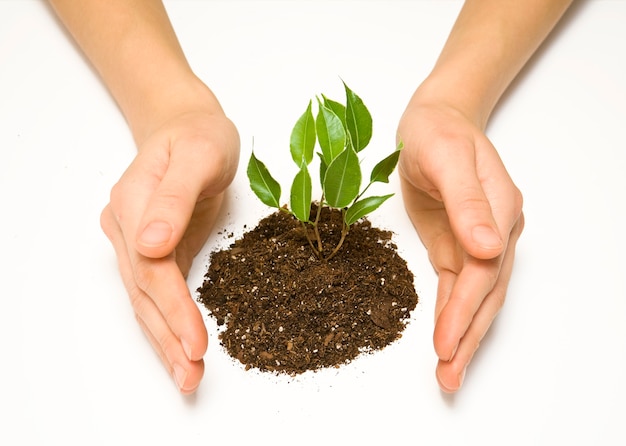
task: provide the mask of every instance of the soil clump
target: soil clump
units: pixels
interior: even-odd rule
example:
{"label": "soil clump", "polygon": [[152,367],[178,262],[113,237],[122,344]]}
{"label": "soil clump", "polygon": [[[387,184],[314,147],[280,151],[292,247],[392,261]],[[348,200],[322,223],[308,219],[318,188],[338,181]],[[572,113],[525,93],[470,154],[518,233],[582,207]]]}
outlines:
{"label": "soil clump", "polygon": [[[258,225],[228,247],[212,253],[203,285],[198,290],[198,299],[216,320],[220,330],[219,339],[228,353],[249,368],[295,375],[310,370],[339,366],[349,362],[361,354],[380,350],[400,337],[418,300],[413,283],[414,276],[398,253],[390,232],[373,227],[365,217],[352,225],[338,254],[328,261],[318,259],[306,238],[315,238],[298,220],[285,212],[277,211],[260,221]],[[319,229],[327,255],[339,241],[342,224],[341,211],[323,207]],[[315,204],[311,210],[315,219]]]}

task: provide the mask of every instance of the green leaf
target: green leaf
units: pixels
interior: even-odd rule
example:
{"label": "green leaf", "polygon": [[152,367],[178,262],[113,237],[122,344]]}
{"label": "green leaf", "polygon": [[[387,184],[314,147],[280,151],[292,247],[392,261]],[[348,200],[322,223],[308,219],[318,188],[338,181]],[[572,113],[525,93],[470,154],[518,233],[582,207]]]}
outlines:
{"label": "green leaf", "polygon": [[365,148],[368,144],[372,135],[372,118],[369,111],[359,96],[354,93],[344,82],[346,97],[346,127],[350,136],[354,149],[358,152]]}
{"label": "green leaf", "polygon": [[314,148],[316,140],[315,125],[312,109],[312,102],[309,101],[308,107],[298,120],[295,125],[292,131],[290,141],[290,149],[292,158],[299,167],[304,162],[308,165],[313,159]]}
{"label": "green leaf", "polygon": [[279,200],[280,202],[281,189],[279,183],[273,178],[264,164],[255,157],[254,153],[252,153],[247,168],[247,175],[250,182],[250,186],[253,191],[263,203],[271,207],[280,208]]}
{"label": "green leaf", "polygon": [[328,166],[326,163],[322,154],[318,152],[318,155],[320,159],[320,167],[319,174],[320,184],[323,189],[323,184]]}
{"label": "green leaf", "polygon": [[402,143],[400,143],[396,151],[395,151],[377,164],[373,167],[370,177],[370,183],[381,182],[388,183],[390,174],[393,172],[398,162],[400,152],[402,148]]}
{"label": "green leaf", "polygon": [[349,226],[361,218],[375,210],[384,202],[395,194],[390,194],[383,196],[374,196],[363,199],[356,202],[346,211],[345,218],[345,223]]}
{"label": "green leaf", "polygon": [[311,204],[312,190],[311,178],[308,171],[306,163],[303,162],[299,171],[294,178],[291,188],[290,200],[291,210],[297,219],[305,223],[309,221]]}
{"label": "green leaf", "polygon": [[329,164],[344,150],[346,141],[346,134],[341,119],[330,109],[326,107],[318,100],[319,104],[319,109],[316,121],[316,127],[318,140],[326,163]]}
{"label": "green leaf", "polygon": [[329,206],[337,208],[342,208],[348,206],[358,195],[361,183],[361,171],[357,154],[353,149],[347,148],[341,153],[328,165],[325,177],[323,181],[323,186],[325,199]]}
{"label": "green leaf", "polygon": [[332,100],[328,98],[322,94],[323,100],[324,98],[323,105],[330,109],[339,117],[345,129],[346,126],[345,120],[346,112],[346,107],[342,104],[336,101]]}

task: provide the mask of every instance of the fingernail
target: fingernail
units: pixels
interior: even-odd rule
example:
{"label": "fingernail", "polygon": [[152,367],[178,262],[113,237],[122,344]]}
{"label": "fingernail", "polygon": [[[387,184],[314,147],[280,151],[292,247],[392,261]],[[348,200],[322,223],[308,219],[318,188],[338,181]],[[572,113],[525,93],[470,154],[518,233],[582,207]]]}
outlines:
{"label": "fingernail", "polygon": [[464,367],[462,371],[460,372],[459,377],[459,388],[462,386],[464,381],[467,367]]}
{"label": "fingernail", "polygon": [[174,377],[179,389],[183,389],[187,375],[187,373],[185,369],[181,366],[177,364],[173,364],[172,368],[173,366]]}
{"label": "fingernail", "polygon": [[181,339],[181,343],[184,351],[186,355],[189,360],[192,360],[191,355],[191,346],[185,339]]}
{"label": "fingernail", "polygon": [[483,225],[473,227],[472,234],[472,238],[481,248],[490,250],[497,249],[501,248],[502,244],[500,237],[491,227]]}
{"label": "fingernail", "polygon": [[455,345],[453,349],[449,359],[448,361],[452,361],[452,360],[454,357],[457,351],[459,345],[457,345],[459,344]]}
{"label": "fingernail", "polygon": [[161,246],[167,243],[171,236],[172,232],[172,228],[168,223],[164,222],[157,221],[149,224],[144,230],[140,237],[139,242],[143,245],[152,247]]}

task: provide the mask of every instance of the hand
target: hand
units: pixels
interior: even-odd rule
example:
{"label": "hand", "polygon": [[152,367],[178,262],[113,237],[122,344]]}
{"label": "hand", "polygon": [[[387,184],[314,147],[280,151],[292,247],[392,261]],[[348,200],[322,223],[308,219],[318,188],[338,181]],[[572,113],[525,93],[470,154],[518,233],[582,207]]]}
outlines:
{"label": "hand", "polygon": [[510,178],[496,150],[480,129],[453,107],[443,104],[421,103],[416,95],[410,103],[399,124],[398,137],[404,145],[399,164],[402,191],[407,212],[428,252],[430,260],[439,277],[435,314],[434,347],[439,359],[436,374],[441,390],[453,393],[461,387],[467,367],[493,320],[503,304],[512,269],[515,245],[523,229],[522,196]]}
{"label": "hand", "polygon": [[201,314],[189,292],[185,279],[194,257],[205,243],[215,221],[222,202],[223,192],[235,175],[239,153],[239,138],[236,128],[220,111],[209,110],[191,112],[169,119],[140,144],[137,156],[112,190],[110,201],[101,214],[101,225],[114,247],[118,259],[120,271],[138,322],[182,393],[193,393],[199,384],[204,370],[203,356],[207,347],[208,338]]}

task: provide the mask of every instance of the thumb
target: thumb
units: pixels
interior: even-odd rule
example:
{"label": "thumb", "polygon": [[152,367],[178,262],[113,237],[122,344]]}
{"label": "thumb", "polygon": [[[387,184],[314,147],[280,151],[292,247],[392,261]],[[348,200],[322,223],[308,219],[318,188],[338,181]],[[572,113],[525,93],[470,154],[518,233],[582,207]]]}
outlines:
{"label": "thumb", "polygon": [[[504,250],[504,243],[494,216],[492,207],[477,172],[475,155],[473,150],[467,150],[459,157],[458,151],[454,161],[455,169],[442,169],[440,180],[434,182],[439,190],[447,213],[452,230],[465,252],[478,259],[488,259],[497,257]],[[489,180],[495,182],[495,177]]]}
{"label": "thumb", "polygon": [[[199,162],[186,154],[181,157],[172,156],[165,174],[150,198],[139,224],[136,245],[137,250],[145,256],[155,258],[164,257],[172,253],[183,237],[186,231],[199,199],[207,198],[220,193],[227,183],[222,180],[223,163],[214,163],[210,165]],[[220,183],[219,187],[215,187],[216,183]]]}

